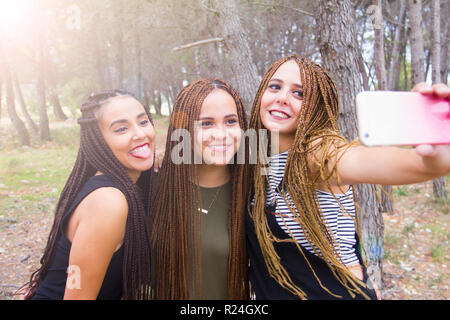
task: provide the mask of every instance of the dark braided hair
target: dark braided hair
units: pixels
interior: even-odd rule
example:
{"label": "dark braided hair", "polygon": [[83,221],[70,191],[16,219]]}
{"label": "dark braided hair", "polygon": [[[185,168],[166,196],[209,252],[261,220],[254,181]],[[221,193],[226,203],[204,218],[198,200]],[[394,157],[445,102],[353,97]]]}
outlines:
{"label": "dark braided hair", "polygon": [[[87,102],[81,106],[82,117],[77,120],[81,127],[80,132],[80,146],[74,167],[62,191],[56,208],[54,221],[41,262],[41,267],[31,275],[29,284],[30,290],[26,298],[31,298],[46,275],[54,252],[56,242],[58,238],[62,217],[69,208],[80,190],[89,178],[99,171],[109,177],[114,181],[125,196],[128,204],[128,214],[125,233],[123,241],[124,250],[123,269],[123,299],[147,299],[151,298],[150,276],[151,272],[149,220],[148,212],[151,189],[151,180],[152,169],[142,172],[136,184],[132,182],[124,167],[115,156],[103,138],[98,122],[98,112],[101,106],[109,102],[115,97],[130,96],[137,100],[133,94],[120,90],[104,91],[89,97]],[[147,115],[153,124],[148,106],[144,106]]]}
{"label": "dark braided hair", "polygon": [[[236,104],[239,123],[242,130],[247,130],[245,110],[238,94],[228,83],[217,79],[200,79],[185,86],[178,95],[174,105],[168,132],[164,159],[160,171],[159,191],[153,202],[152,236],[153,250],[155,258],[157,277],[155,287],[155,298],[160,299],[188,299],[197,294],[202,298],[201,265],[201,255],[199,246],[201,235],[201,215],[197,209],[197,204],[201,203],[199,186],[193,184],[197,179],[196,166],[192,164],[174,164],[171,160],[171,153],[179,142],[170,139],[175,129],[187,129],[193,139],[194,133],[194,122],[199,116],[204,99],[215,89],[223,90],[232,96]],[[245,212],[248,188],[245,178],[249,169],[248,161],[238,165],[235,154],[233,164],[228,165],[230,170],[232,187],[232,202],[228,217],[228,235],[229,241],[228,268],[228,295],[230,299],[245,299],[249,298],[247,275],[248,262],[245,238]],[[248,157],[248,148],[242,142],[240,148],[247,148],[244,156]],[[193,159],[193,148],[190,149],[191,159]]]}

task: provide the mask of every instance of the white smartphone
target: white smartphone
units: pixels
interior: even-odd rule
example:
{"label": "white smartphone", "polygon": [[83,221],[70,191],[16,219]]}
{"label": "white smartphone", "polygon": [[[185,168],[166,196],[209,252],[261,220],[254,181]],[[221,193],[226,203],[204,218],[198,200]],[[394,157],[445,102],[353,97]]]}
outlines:
{"label": "white smartphone", "polygon": [[357,113],[360,141],[367,146],[409,145],[432,144],[450,144],[450,104],[448,100],[429,95],[413,92],[371,91],[366,91],[358,94],[356,98]]}

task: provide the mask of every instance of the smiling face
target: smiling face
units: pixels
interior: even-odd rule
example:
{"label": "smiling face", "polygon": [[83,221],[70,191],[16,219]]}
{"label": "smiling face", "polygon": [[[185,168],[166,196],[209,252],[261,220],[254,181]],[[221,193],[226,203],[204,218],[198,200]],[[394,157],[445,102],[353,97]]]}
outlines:
{"label": "smiling face", "polygon": [[282,152],[287,150],[294,139],[297,127],[299,117],[302,106],[302,100],[303,94],[300,76],[300,70],[298,64],[293,60],[289,60],[281,65],[269,81],[268,85],[261,98],[260,109],[260,117],[264,127],[270,131],[279,131],[280,151]]}
{"label": "smiling face", "polygon": [[120,96],[113,98],[101,107],[98,114],[100,129],[106,142],[118,160],[126,169],[131,179],[136,182],[141,172],[147,170],[152,167],[155,142],[155,131],[141,103],[135,99],[129,96]]}
{"label": "smiling face", "polygon": [[195,137],[194,149],[197,155],[201,155],[203,162],[208,165],[223,166],[229,163],[239,148],[241,136],[241,130],[238,117],[236,104],[232,96],[222,89],[215,89],[204,99],[198,119],[195,123],[195,127],[194,131]]}

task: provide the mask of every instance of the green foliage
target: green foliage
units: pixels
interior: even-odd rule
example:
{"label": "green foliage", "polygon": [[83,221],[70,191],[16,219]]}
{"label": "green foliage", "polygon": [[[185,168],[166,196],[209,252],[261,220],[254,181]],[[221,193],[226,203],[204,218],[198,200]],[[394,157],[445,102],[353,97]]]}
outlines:
{"label": "green foliage", "polygon": [[406,186],[401,186],[403,187],[398,187],[393,190],[394,197],[395,196],[407,196],[408,194],[408,190]]}
{"label": "green foliage", "polygon": [[410,224],[405,225],[402,231],[403,234],[407,236],[415,230],[415,226],[414,223],[410,223]]}
{"label": "green foliage", "polygon": [[449,259],[446,256],[446,246],[443,244],[439,244],[431,246],[430,251],[431,256],[434,262],[444,262]]}

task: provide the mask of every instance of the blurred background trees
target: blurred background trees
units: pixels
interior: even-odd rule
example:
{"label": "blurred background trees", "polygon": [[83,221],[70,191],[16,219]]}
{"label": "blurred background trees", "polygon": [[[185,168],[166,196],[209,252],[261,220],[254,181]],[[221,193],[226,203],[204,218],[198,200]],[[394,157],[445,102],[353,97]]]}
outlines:
{"label": "blurred background trees", "polygon": [[[418,81],[448,81],[449,49],[448,17],[450,5],[448,1],[430,0],[381,0],[347,1],[344,10],[353,19],[345,21],[343,15],[335,15],[336,23],[333,27],[324,23],[322,8],[333,6],[334,1],[288,0],[277,1],[261,0],[229,0],[225,1],[205,0],[92,0],[19,0],[14,1],[0,1],[0,37],[2,66],[8,66],[12,77],[18,80],[14,90],[21,89],[27,111],[38,126],[41,139],[48,139],[46,113],[52,121],[75,117],[80,103],[89,92],[112,88],[126,88],[150,103],[157,113],[168,113],[172,102],[181,88],[188,82],[199,77],[220,77],[231,81],[239,90],[249,109],[259,79],[268,65],[281,56],[294,52],[330,67],[326,55],[336,43],[329,36],[338,26],[341,39],[348,37],[352,44],[350,48],[340,48],[342,54],[351,53],[344,62],[359,84],[357,89],[409,90]],[[8,117],[6,98],[7,72],[3,72],[0,79],[1,117]],[[349,81],[343,70],[331,70],[336,80]],[[348,100],[348,88],[341,91],[343,104],[353,104],[351,92]],[[26,120],[28,131],[34,132],[30,121]],[[20,118],[27,118],[23,111],[18,111]],[[15,93],[16,101],[21,95]]]}

